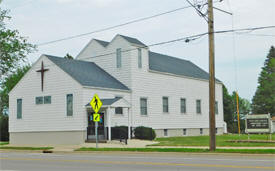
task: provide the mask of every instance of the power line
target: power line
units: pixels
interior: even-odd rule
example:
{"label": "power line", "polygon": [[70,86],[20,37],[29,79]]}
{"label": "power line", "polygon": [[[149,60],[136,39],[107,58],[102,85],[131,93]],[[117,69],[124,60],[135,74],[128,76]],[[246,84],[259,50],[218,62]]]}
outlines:
{"label": "power line", "polygon": [[[185,41],[185,43],[187,43],[194,40],[198,39],[204,36],[209,34],[208,32],[204,32],[204,33],[197,34],[189,36],[181,37],[176,39],[165,41],[155,43],[144,46],[142,46],[134,48],[122,50],[121,53],[124,53],[136,50],[140,48],[146,48],[156,46],[172,43],[180,41]],[[228,30],[214,31],[213,33],[221,34],[225,33],[234,32],[250,30],[254,31],[255,30],[259,30],[266,29],[275,28],[275,26],[266,26],[264,27],[255,27],[239,29],[232,29]],[[116,51],[112,52],[99,55],[93,56],[89,56],[81,58],[82,60],[85,59],[100,57],[105,56],[116,54]],[[67,60],[63,62],[65,63],[66,62],[70,62],[70,60]],[[46,66],[50,66],[52,65],[48,65]]]}
{"label": "power line", "polygon": [[[197,7],[196,8],[194,4],[193,4],[188,0],[186,0],[187,2],[188,3],[196,10],[200,17],[204,17],[203,18],[208,24],[208,17],[206,17],[206,15],[201,12]],[[204,5],[205,5],[205,4],[204,3]]]}
{"label": "power line", "polygon": [[178,11],[188,8],[192,7],[190,6],[186,6],[182,7],[168,11],[157,14],[150,16],[137,19],[120,24],[108,27],[107,27],[100,29],[89,32],[76,35],[65,37],[63,38],[50,41],[37,44],[37,46],[42,46],[58,42],[67,40],[76,38],[81,37],[88,35],[105,31],[120,27],[131,24],[139,22],[150,19],[164,15],[172,13]]}

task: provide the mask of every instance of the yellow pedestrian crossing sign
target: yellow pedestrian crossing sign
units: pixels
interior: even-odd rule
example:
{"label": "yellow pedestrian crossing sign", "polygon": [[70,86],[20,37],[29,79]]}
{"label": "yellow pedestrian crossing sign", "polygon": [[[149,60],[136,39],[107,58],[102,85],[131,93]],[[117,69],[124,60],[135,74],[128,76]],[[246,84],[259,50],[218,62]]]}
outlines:
{"label": "yellow pedestrian crossing sign", "polygon": [[102,103],[98,96],[97,95],[96,93],[93,98],[90,103],[90,104],[92,107],[95,113],[97,114],[100,109],[102,105]]}
{"label": "yellow pedestrian crossing sign", "polygon": [[100,120],[100,114],[93,114],[93,121],[95,122],[99,122]]}

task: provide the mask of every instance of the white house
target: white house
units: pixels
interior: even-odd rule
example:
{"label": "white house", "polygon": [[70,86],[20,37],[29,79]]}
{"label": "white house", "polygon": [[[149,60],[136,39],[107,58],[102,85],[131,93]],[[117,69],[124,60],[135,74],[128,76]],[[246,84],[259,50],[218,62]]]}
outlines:
{"label": "white house", "polygon": [[[133,128],[140,126],[151,127],[156,130],[157,137],[172,136],[208,135],[209,126],[208,93],[208,73],[189,61],[153,52],[144,44],[136,39],[120,35],[116,35],[110,42],[93,39],[89,42],[74,60],[46,55],[42,55],[9,94],[10,117],[9,122],[10,144],[80,144],[94,137],[94,122],[91,121],[93,110],[88,104],[96,93],[104,104],[100,111],[102,120],[99,124],[99,134],[101,139],[111,140],[111,127],[123,125]],[[222,83],[217,79],[216,84],[216,120],[217,134],[223,134],[223,112]]]}

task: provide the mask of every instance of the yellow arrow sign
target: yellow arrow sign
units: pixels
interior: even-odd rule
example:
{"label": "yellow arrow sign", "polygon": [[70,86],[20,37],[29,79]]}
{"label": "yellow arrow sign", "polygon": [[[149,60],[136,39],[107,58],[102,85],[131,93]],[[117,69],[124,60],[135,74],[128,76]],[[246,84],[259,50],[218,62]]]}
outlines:
{"label": "yellow arrow sign", "polygon": [[99,113],[98,112],[100,109],[102,105],[102,103],[98,96],[97,95],[96,93],[93,98],[90,103],[90,104],[92,107],[95,113]]}
{"label": "yellow arrow sign", "polygon": [[100,114],[93,114],[93,121],[95,122],[99,122],[100,120]]}

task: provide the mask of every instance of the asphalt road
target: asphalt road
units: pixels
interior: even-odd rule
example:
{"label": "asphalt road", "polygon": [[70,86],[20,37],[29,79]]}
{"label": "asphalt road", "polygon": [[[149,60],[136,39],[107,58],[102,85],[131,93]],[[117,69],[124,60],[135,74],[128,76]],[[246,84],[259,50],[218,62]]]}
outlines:
{"label": "asphalt road", "polygon": [[117,152],[103,152],[81,153],[54,153],[50,154],[36,153],[10,152],[0,152],[0,169],[12,171],[16,170],[37,171],[44,170],[55,171],[73,171],[94,170],[99,171],[103,170],[110,171],[142,171],[146,170],[155,171],[217,171],[223,170],[225,171],[244,170],[251,171],[275,170],[275,155],[256,155],[234,154],[207,154],[173,153],[139,153]]}

